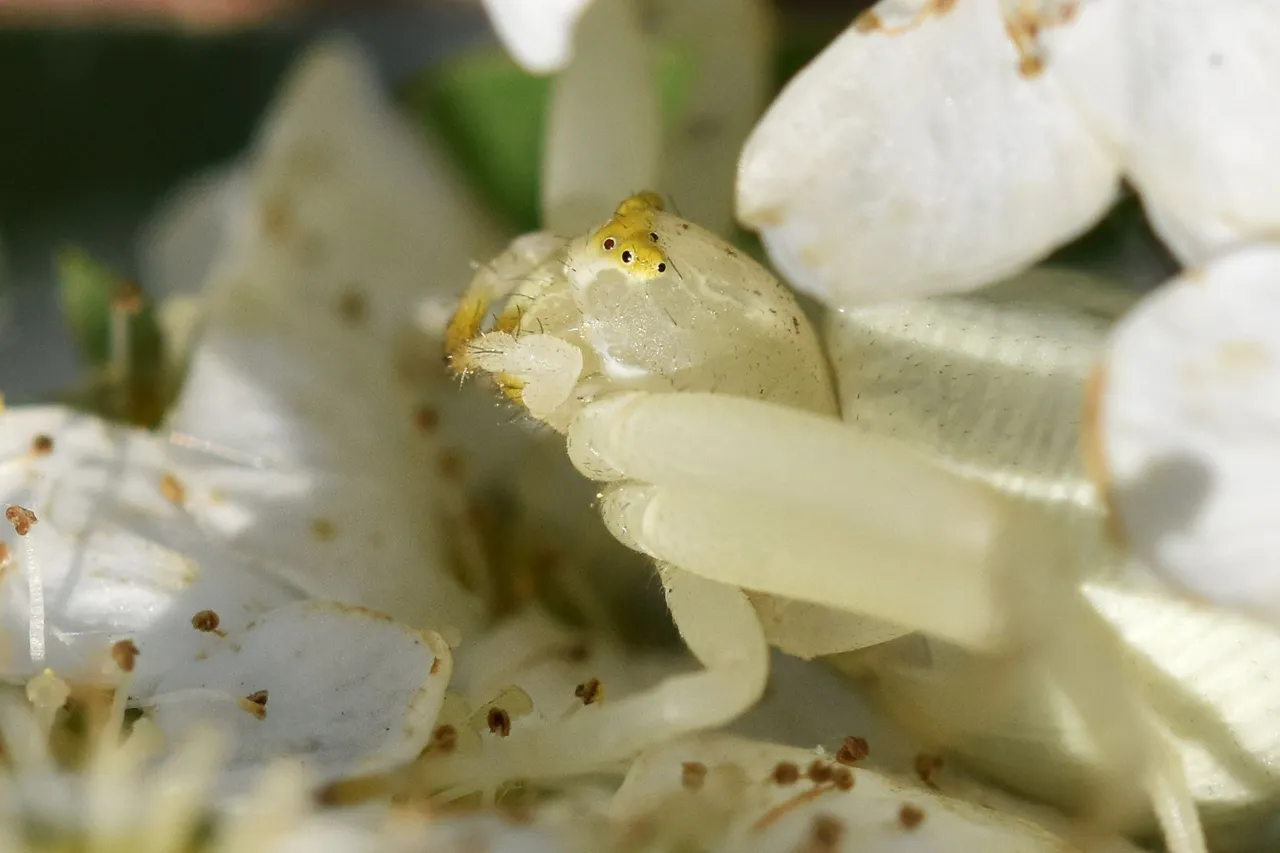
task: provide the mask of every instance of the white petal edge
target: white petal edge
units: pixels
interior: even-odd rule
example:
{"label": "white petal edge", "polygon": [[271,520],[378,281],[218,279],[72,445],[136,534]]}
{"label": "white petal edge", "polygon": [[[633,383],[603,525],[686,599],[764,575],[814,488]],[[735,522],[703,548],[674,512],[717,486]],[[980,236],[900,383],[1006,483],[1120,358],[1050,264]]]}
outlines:
{"label": "white petal edge", "polygon": [[482,0],[492,25],[502,43],[515,60],[528,71],[537,74],[548,74],[561,70],[569,61],[572,54],[574,28],[593,0]]}
{"label": "white petal edge", "polygon": [[[967,0],[905,34],[865,33],[852,26],[790,82],[757,126],[744,148],[739,166],[737,208],[740,221],[759,231],[772,261],[795,286],[837,308],[970,289],[1012,274],[1092,225],[1113,202],[1119,179],[1119,153],[1101,140],[1073,98],[1075,71],[1057,73],[1054,63],[1032,80],[1018,73],[1018,55],[1005,30],[998,0]],[[1071,24],[1090,40],[1092,60],[1108,68],[1112,46],[1092,4]]]}
{"label": "white petal edge", "polygon": [[1280,620],[1280,517],[1272,500],[1280,473],[1280,346],[1275,335],[1280,323],[1280,245],[1246,248],[1171,281],[1142,301],[1113,331],[1105,361],[1100,402],[1100,442],[1106,469],[1105,486],[1130,548],[1164,579],[1208,601]]}
{"label": "white petal edge", "polygon": [[[232,732],[236,749],[229,770],[250,775],[272,758],[297,758],[313,777],[322,780],[389,767],[414,758],[428,742],[453,668],[449,649],[435,632],[414,630],[371,611],[335,603],[311,601],[294,603],[271,611],[235,635],[229,634],[217,647],[171,671],[156,685],[155,720],[169,739],[178,739],[195,726],[220,725]],[[236,701],[259,691],[268,691],[262,719]],[[210,690],[226,698],[212,700]]]}
{"label": "white petal edge", "polygon": [[[198,479],[186,483],[172,476],[171,448],[148,432],[121,427],[58,406],[8,409],[0,417],[0,502],[32,509],[38,520],[23,537],[6,521],[0,533],[9,553],[9,564],[0,573],[0,642],[7,645],[0,671],[13,678],[51,667],[62,674],[96,680],[115,672],[109,656],[110,645],[120,639],[133,639],[140,651],[134,683],[142,686],[166,671],[175,660],[204,651],[215,638],[192,627],[193,616],[207,609],[218,614],[221,628],[234,630],[271,608],[295,599],[299,593],[205,538],[174,498],[178,490],[199,489]],[[51,440],[51,450],[42,454],[32,450],[37,435]]]}
{"label": "white petal edge", "polygon": [[1186,0],[1173,4],[1151,0],[1132,0],[1125,23],[1128,85],[1132,111],[1126,169],[1139,191],[1156,230],[1184,264],[1198,264],[1225,250],[1272,237],[1280,230],[1280,162],[1274,154],[1280,149],[1280,114],[1267,107],[1280,97],[1280,54],[1273,48],[1280,40],[1280,6],[1248,0]]}

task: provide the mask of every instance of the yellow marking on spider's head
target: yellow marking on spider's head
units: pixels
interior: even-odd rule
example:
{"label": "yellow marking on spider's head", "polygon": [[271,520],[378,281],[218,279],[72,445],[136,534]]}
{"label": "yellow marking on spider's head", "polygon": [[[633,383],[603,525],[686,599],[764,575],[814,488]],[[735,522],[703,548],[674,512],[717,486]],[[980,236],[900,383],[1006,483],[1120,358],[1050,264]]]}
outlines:
{"label": "yellow marking on spider's head", "polygon": [[520,405],[524,405],[522,393],[525,385],[523,381],[508,373],[496,374],[493,378],[495,383],[499,389],[507,398]]}
{"label": "yellow marking on spider's head", "polygon": [[671,264],[659,245],[659,236],[655,228],[655,213],[663,211],[663,201],[657,193],[646,191],[625,199],[616,209],[612,218],[591,237],[593,246],[629,273],[648,280],[665,273]]}
{"label": "yellow marking on spider's head", "polygon": [[660,195],[651,191],[643,191],[624,200],[615,210],[614,219],[630,218],[634,216],[651,217],[653,212],[664,210],[664,202]]}
{"label": "yellow marking on spider's head", "polygon": [[445,355],[456,372],[465,373],[467,369],[464,358],[466,345],[478,335],[489,306],[489,300],[484,296],[468,293],[462,297],[446,328],[444,339]]}

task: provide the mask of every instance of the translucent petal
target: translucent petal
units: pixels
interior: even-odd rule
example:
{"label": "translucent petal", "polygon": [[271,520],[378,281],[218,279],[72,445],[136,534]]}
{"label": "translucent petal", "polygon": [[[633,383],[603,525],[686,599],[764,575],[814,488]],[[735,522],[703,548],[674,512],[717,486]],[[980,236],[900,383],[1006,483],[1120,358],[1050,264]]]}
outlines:
{"label": "translucent petal", "polygon": [[[8,410],[0,418],[0,502],[32,509],[38,520],[23,537],[6,523],[0,537],[8,549],[8,564],[0,570],[0,671],[11,677],[46,668],[91,679],[113,673],[108,649],[117,639],[133,639],[140,651],[133,683],[140,690],[177,662],[209,648],[217,636],[193,628],[193,617],[202,611],[216,612],[220,629],[235,630],[270,608],[296,598],[298,593],[205,538],[174,498],[202,483],[175,478],[169,454],[173,449],[147,432],[108,425],[99,419],[56,407]],[[48,439],[48,451],[34,451],[38,435]]]}
{"label": "translucent petal", "polygon": [[653,187],[667,193],[682,216],[718,234],[729,235],[736,224],[733,211],[734,189],[739,151],[772,94],[774,45],[771,10],[762,0],[706,0],[696,3],[668,0],[661,3],[658,30],[665,43],[692,57],[695,73],[679,112],[663,136],[660,181]]}
{"label": "translucent petal", "polygon": [[494,226],[436,152],[422,144],[386,103],[365,60],[344,45],[328,44],[310,54],[286,86],[246,167],[245,203],[231,227],[232,244],[216,264],[208,285],[208,323],[169,427],[174,439],[207,451],[183,466],[179,475],[204,487],[188,494],[188,511],[209,534],[319,597],[368,605],[413,625],[467,627],[475,615],[474,605],[444,568],[437,447],[418,423],[417,361],[423,357],[413,311],[425,288],[462,286],[472,258],[487,257],[498,242]]}
{"label": "translucent petal", "polygon": [[482,0],[494,29],[511,55],[528,71],[539,75],[558,71],[568,63],[572,50],[574,28],[592,0]]}
{"label": "translucent petal", "polygon": [[[408,628],[372,611],[324,602],[300,602],[275,609],[235,634],[229,634],[212,651],[169,672],[157,685],[155,720],[169,738],[179,737],[193,727],[213,723],[227,727],[235,736],[236,751],[230,766],[231,773],[252,771],[274,757],[298,758],[315,777],[324,778],[381,768],[413,758],[428,742],[452,667],[449,651],[437,634]],[[227,698],[219,700],[199,691],[215,691]],[[261,707],[261,717],[245,704]]]}
{"label": "translucent petal", "polygon": [[[1089,227],[1112,204],[1119,175],[1118,157],[1093,124],[1101,120],[1079,108],[1075,93],[1080,80],[1094,77],[1077,62],[1048,63],[1041,74],[1029,76],[1019,71],[1019,55],[1007,33],[998,0],[964,0],[903,34],[849,28],[787,86],[756,128],[743,151],[738,180],[738,214],[744,224],[759,230],[773,262],[797,287],[836,307],[973,288],[1010,274]],[[1110,69],[1115,46],[1093,5],[1063,30],[1061,52],[1087,54],[1092,67]],[[1072,48],[1067,38],[1077,27],[1087,44]]]}
{"label": "translucent petal", "polygon": [[1173,4],[1149,0],[1133,0],[1125,24],[1128,83],[1132,114],[1126,170],[1139,190],[1155,227],[1179,258],[1189,264],[1199,263],[1225,248],[1274,236],[1280,226],[1280,167],[1274,152],[1280,149],[1280,118],[1270,106],[1280,94],[1280,55],[1274,48],[1280,40],[1280,5],[1249,0],[1187,0]]}
{"label": "translucent petal", "polygon": [[1280,532],[1272,498],[1280,470],[1280,346],[1275,337],[1280,318],[1280,247],[1268,245],[1243,249],[1169,283],[1145,299],[1118,326],[1111,340],[1102,381],[1099,439],[1106,467],[1104,484],[1130,547],[1164,578],[1202,598],[1280,619]]}
{"label": "translucent petal", "polygon": [[630,0],[596,0],[580,23],[575,36],[575,58],[554,81],[546,132],[546,146],[542,170],[542,212],[544,228],[562,235],[573,235],[606,219],[620,200],[635,192],[654,186],[658,175],[661,123],[652,47],[641,26],[638,10]]}
{"label": "translucent petal", "polygon": [[[1132,306],[1134,296],[1068,271],[1039,269],[972,294],[831,313],[827,332],[849,426],[905,440],[941,464],[1053,509],[1070,533],[1068,540],[1087,581],[1085,595],[1132,649],[1133,678],[1143,686],[1152,711],[1172,731],[1213,843],[1229,850],[1228,836],[1250,837],[1241,813],[1272,814],[1278,776],[1269,768],[1279,742],[1274,724],[1280,693],[1266,688],[1280,652],[1280,634],[1238,614],[1191,604],[1138,574],[1105,534],[1106,509],[1093,480],[1094,466],[1079,453],[1080,430],[1092,427],[1083,410],[1089,372],[1105,353],[1111,321]],[[932,641],[925,652],[900,643],[900,653],[881,656],[875,691],[902,721],[1019,791],[1058,803],[1078,802],[1096,767],[1097,755],[1055,685],[1047,687],[1044,667],[1018,668],[977,662]]]}

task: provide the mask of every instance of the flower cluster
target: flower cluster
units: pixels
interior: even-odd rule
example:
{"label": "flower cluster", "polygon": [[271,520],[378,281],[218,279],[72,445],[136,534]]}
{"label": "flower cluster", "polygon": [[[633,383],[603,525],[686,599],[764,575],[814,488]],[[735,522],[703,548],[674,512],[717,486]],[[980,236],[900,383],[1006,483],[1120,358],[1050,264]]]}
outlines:
{"label": "flower cluster", "polygon": [[[953,683],[1005,667],[876,623],[872,655],[835,660],[846,673],[876,668],[883,697],[916,706],[888,720],[853,683],[775,655],[768,697],[730,730],[683,734],[616,760],[633,733],[570,725],[641,695],[676,695],[700,662],[680,649],[634,641],[653,632],[649,567],[607,535],[557,436],[513,427],[482,388],[455,385],[441,362],[449,315],[475,264],[496,256],[511,238],[430,141],[405,125],[357,49],[325,42],[299,63],[242,162],[179,193],[143,247],[186,371],[181,390],[158,430],[131,428],[61,406],[16,407],[0,413],[0,682],[0,849],[34,853],[58,850],[236,853],[240,851],[579,850],[1057,850],[1083,830],[1060,813],[981,786],[924,745],[920,731],[972,738],[960,752],[1004,781],[1064,805],[1044,778],[1092,760],[1047,698],[1042,719],[1009,712],[1012,678],[976,703]],[[1083,594],[1134,657],[1149,657],[1156,728],[1179,748],[1151,759],[1170,790],[1148,783],[1160,817],[1206,802],[1209,828],[1239,847],[1257,843],[1277,786],[1264,767],[1278,751],[1257,720],[1280,699],[1240,704],[1240,681],[1277,656],[1279,536],[1269,507],[1280,363],[1266,313],[1280,268],[1276,122],[1258,105],[1277,90],[1280,13],[1247,0],[1006,0],[883,0],[801,72],[766,111],[771,32],[762,1],[486,0],[498,37],[529,72],[554,75],[541,194],[545,229],[577,235],[642,186],[678,197],[682,215],[728,237],[738,221],[759,232],[770,260],[791,284],[832,309],[828,337],[845,419],[938,450],[956,433],[984,435],[982,477],[1025,498],[1101,510],[1127,586],[1090,574]],[[1046,406],[1078,407],[1088,478],[1045,478],[989,459],[1032,451],[949,400],[975,375],[958,367],[987,321],[955,298],[1009,277],[991,303],[1014,305],[1026,336],[1047,336],[1039,350],[1000,354],[1011,374],[1039,379]],[[1153,226],[1187,270],[1145,297],[1094,313],[1121,316],[1100,349],[1058,309],[1075,283],[1021,274],[1096,222],[1113,204],[1124,180],[1138,192]],[[905,401],[880,411],[865,378],[882,368],[862,338],[910,343],[907,362],[953,382],[914,413]],[[654,69],[663,45],[694,50],[698,69],[675,119],[662,117]],[[781,578],[749,596],[761,619],[806,613],[813,647],[834,641],[813,598],[765,600],[763,593],[792,590]],[[1200,830],[1164,824],[1173,846],[1194,853]],[[635,721],[645,732],[682,731],[674,700],[665,719]],[[1219,680],[1197,681],[1207,665],[1248,650]],[[907,436],[906,419],[946,421],[932,437]],[[1206,648],[1165,642],[1194,628]],[[1106,826],[1105,849],[1133,849]],[[1168,693],[1210,707],[1200,718]],[[565,743],[578,730],[600,742]]]}

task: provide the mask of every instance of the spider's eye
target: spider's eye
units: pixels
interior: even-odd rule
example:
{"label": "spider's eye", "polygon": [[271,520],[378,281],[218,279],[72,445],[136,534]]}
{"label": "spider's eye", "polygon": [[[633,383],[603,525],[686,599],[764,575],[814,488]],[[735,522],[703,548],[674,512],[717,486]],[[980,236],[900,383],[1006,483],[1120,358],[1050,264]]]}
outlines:
{"label": "spider's eye", "polygon": [[657,264],[656,268],[659,273],[665,272],[666,266],[665,262],[661,262]]}
{"label": "spider's eye", "polygon": [[659,235],[655,232],[649,232],[649,236],[652,242],[657,243],[659,240]]}
{"label": "spider's eye", "polygon": [[616,241],[611,237],[604,239],[602,246],[605,251],[612,251],[616,245]]}
{"label": "spider's eye", "polygon": [[632,252],[628,250],[624,250],[621,255],[621,259],[624,264],[628,264],[632,262],[633,256]]}

